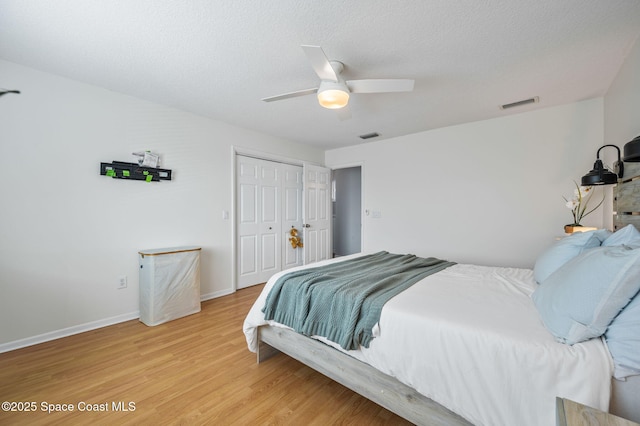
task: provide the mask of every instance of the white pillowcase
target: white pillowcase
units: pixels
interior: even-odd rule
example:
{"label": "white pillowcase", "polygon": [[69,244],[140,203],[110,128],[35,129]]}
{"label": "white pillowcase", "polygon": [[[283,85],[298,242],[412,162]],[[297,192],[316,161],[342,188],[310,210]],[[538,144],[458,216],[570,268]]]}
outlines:
{"label": "white pillowcase", "polygon": [[555,271],[571,259],[577,256],[585,250],[600,246],[602,242],[610,236],[611,232],[605,229],[595,231],[583,232],[574,233],[557,241],[553,246],[544,252],[537,259],[533,270],[535,280],[540,284]]}
{"label": "white pillowcase", "polygon": [[572,259],[549,276],[531,295],[545,325],[558,341],[569,344],[573,344],[593,338],[601,336],[615,317],[640,290],[640,250],[624,246],[592,248]]}

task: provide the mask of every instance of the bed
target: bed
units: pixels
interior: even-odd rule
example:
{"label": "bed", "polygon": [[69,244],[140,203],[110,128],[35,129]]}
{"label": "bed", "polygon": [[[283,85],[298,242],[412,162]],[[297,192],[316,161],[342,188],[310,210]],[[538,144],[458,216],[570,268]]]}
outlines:
{"label": "bed", "polygon": [[[372,331],[373,339],[355,349],[346,348],[320,335],[305,335],[294,332],[291,326],[265,318],[264,307],[270,292],[283,276],[308,268],[331,267],[342,262],[351,262],[373,254],[358,254],[285,271],[271,278],[247,315],[243,328],[249,349],[257,353],[259,363],[280,350],[416,424],[443,425],[553,425],[556,421],[556,396],[638,421],[640,417],[638,403],[640,392],[640,295],[640,234],[633,222],[637,206],[628,207],[627,195],[617,201],[616,233],[602,230],[564,238],[540,256],[533,269],[504,268],[462,264],[454,264],[419,280],[386,302]],[[618,184],[617,194],[636,194],[637,180],[628,180],[629,185]],[[595,278],[595,287],[584,290],[584,280]]]}

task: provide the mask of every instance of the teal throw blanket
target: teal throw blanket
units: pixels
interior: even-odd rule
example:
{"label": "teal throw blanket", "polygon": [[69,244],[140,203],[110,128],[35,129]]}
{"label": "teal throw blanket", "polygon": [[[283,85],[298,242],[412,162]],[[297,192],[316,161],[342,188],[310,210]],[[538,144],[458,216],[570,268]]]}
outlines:
{"label": "teal throw blanket", "polygon": [[394,296],[425,277],[446,268],[455,263],[433,258],[422,258],[412,255],[399,255],[383,251],[377,253],[318,267],[292,272],[279,278],[269,293],[263,311],[267,320],[272,320],[291,327],[297,332],[308,336],[317,335],[325,337],[347,350],[358,349],[360,345],[368,347],[372,339],[372,328],[379,320],[383,305]]}

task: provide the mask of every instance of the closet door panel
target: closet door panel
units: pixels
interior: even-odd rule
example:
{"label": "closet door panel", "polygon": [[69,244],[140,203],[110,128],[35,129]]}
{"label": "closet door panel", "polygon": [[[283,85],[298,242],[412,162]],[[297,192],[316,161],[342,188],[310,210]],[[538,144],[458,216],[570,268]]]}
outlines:
{"label": "closet door panel", "polygon": [[259,282],[259,265],[260,247],[259,234],[261,210],[260,206],[261,200],[259,181],[259,164],[243,157],[237,157],[237,181],[236,192],[238,215],[237,252],[237,263],[238,287],[241,288]]}
{"label": "closet door panel", "polygon": [[289,242],[290,230],[295,227],[302,234],[302,167],[253,158],[238,155],[236,159],[237,181],[236,189],[237,209],[237,261],[238,289],[267,281],[274,274],[284,269],[302,264],[302,250],[293,248]]}
{"label": "closet door panel", "polygon": [[286,269],[303,264],[303,252],[301,247],[294,248],[289,241],[291,229],[296,229],[300,238],[303,234],[302,227],[303,222],[302,211],[302,182],[303,176],[302,167],[296,166],[284,165],[283,182],[283,205],[282,209],[283,221],[283,225],[282,234],[284,239],[283,250],[282,269]]}

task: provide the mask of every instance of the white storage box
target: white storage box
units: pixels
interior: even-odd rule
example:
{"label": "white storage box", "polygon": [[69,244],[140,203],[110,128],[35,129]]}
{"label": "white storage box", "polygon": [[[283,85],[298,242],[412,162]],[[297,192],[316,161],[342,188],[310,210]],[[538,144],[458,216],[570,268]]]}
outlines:
{"label": "white storage box", "polygon": [[201,308],[200,297],[200,247],[176,247],[163,249],[143,250],[139,252],[139,266],[140,321],[149,326],[154,326],[178,318],[200,312]]}

